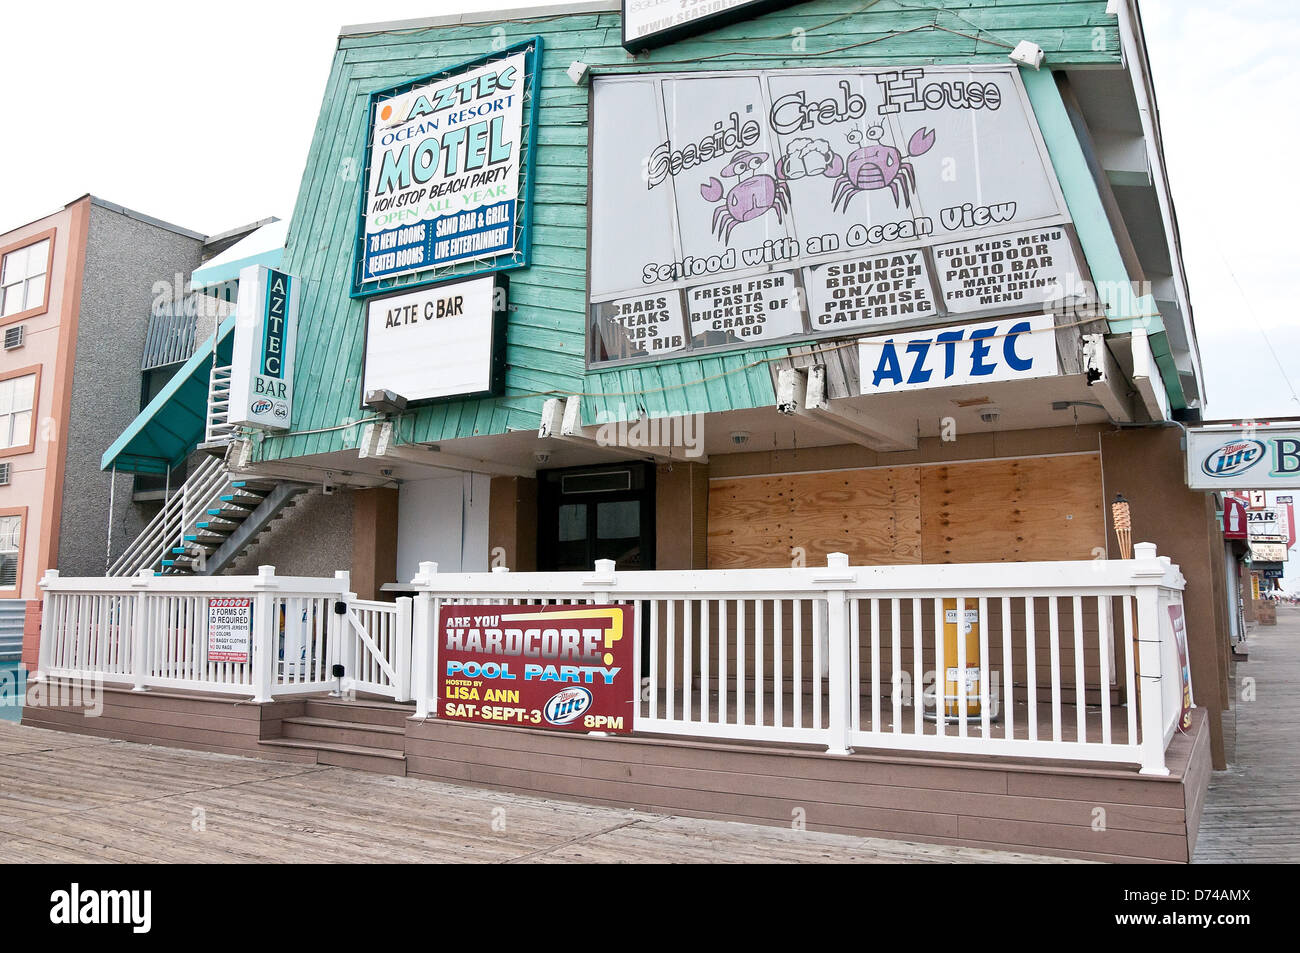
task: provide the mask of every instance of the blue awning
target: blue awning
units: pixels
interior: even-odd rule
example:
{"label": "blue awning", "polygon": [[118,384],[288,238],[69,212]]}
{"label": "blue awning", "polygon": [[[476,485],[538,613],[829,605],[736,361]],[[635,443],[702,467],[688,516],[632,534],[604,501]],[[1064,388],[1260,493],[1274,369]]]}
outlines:
{"label": "blue awning", "polygon": [[105,452],[101,461],[101,468],[141,473],[165,473],[169,467],[177,467],[202,441],[206,431],[206,415],[214,337],[219,366],[229,364],[232,358],[233,338],[236,316],[232,313],[174,375]]}

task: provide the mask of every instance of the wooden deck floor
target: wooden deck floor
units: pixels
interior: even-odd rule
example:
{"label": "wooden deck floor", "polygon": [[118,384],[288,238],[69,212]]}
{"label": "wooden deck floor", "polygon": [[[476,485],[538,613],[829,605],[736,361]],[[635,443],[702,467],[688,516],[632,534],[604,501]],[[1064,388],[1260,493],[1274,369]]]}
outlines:
{"label": "wooden deck floor", "polygon": [[[1296,741],[1300,728],[1300,608],[1279,607],[1276,626],[1258,626],[1248,637],[1249,661],[1237,663],[1233,706],[1236,716],[1236,757],[1228,770],[1212,774],[1193,860],[1197,863],[1237,863],[1300,862],[1300,744]],[[1255,701],[1241,700],[1245,679],[1254,679]]]}
{"label": "wooden deck floor", "polygon": [[598,807],[314,765],[291,764],[121,742],[0,722],[0,863],[29,862],[807,862],[1063,863],[1059,858],[807,832]]}

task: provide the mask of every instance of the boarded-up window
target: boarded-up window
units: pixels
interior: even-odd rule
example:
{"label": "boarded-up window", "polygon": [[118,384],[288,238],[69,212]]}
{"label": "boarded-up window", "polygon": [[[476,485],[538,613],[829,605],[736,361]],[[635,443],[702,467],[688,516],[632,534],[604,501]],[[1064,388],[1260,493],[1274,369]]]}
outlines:
{"label": "boarded-up window", "polygon": [[824,564],[827,553],[844,551],[856,565],[1091,559],[1106,542],[1099,454],[1078,454],[980,462],[767,475],[710,481],[708,567],[712,568],[753,568]]}

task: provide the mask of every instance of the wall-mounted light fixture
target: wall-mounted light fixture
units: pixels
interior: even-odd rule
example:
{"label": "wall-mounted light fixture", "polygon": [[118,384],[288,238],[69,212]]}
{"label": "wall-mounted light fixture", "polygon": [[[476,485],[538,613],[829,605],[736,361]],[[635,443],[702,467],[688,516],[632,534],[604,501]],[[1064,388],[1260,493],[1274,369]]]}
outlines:
{"label": "wall-mounted light fixture", "polygon": [[566,72],[572,82],[576,85],[580,85],[588,81],[589,77],[589,66],[578,59],[571,63]]}
{"label": "wall-mounted light fixture", "polygon": [[392,414],[399,414],[405,411],[407,404],[407,399],[401,395],[387,389],[376,389],[366,392],[363,403],[368,408],[379,413]]}
{"label": "wall-mounted light fixture", "polygon": [[1039,45],[1030,41],[1020,41],[1009,55],[1009,59],[1017,65],[1037,70],[1041,67],[1044,59],[1044,52]]}

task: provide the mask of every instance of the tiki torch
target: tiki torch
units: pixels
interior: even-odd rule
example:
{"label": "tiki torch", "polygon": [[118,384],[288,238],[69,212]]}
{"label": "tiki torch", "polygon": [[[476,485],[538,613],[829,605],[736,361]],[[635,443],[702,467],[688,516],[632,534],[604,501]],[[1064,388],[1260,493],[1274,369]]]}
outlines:
{"label": "tiki torch", "polygon": [[1119,544],[1121,559],[1132,559],[1131,522],[1130,504],[1121,494],[1117,494],[1116,498],[1111,507],[1114,530]]}
{"label": "tiki torch", "polygon": [[[1130,504],[1121,493],[1117,495],[1111,507],[1113,525],[1119,545],[1121,558],[1127,560],[1132,558],[1132,532]],[[1133,644],[1131,648],[1135,678],[1140,678],[1141,673],[1138,640],[1138,627],[1135,600],[1129,611],[1132,615]],[[1135,705],[1139,718],[1141,713],[1140,693],[1136,698],[1131,699],[1130,703]],[[1108,704],[1104,698],[1102,704]]]}

